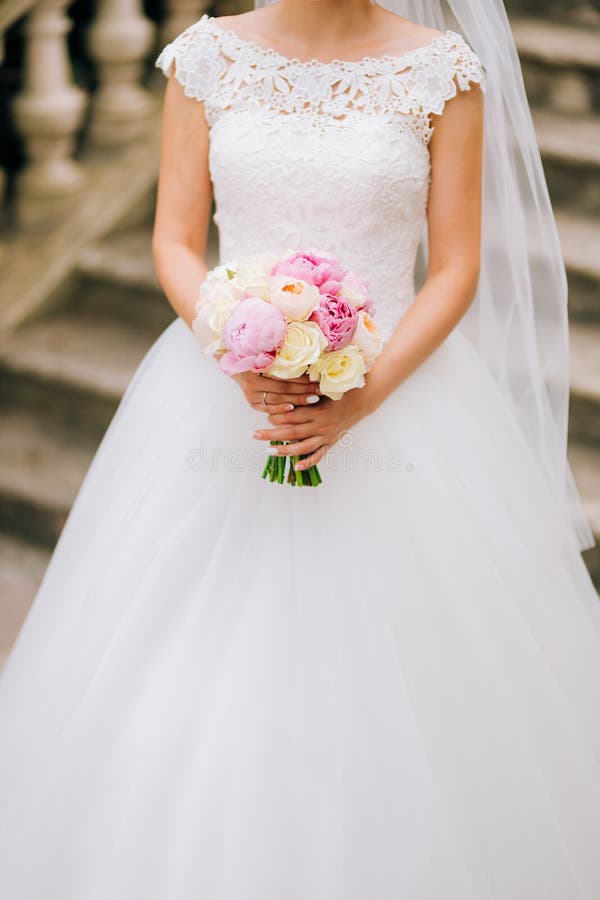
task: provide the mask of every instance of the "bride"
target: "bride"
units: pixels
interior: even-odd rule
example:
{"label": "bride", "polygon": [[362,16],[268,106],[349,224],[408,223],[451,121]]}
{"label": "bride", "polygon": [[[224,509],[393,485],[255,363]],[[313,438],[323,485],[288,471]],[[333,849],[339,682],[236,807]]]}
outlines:
{"label": "bride", "polygon": [[[565,459],[568,362],[564,271],[509,26],[500,0],[415,0],[377,5],[366,0],[284,0],[237,17],[203,17],[164,48],[156,62],[168,79],[153,253],[161,283],[178,316],[153,345],[135,375],[87,475],[0,684],[0,896],[14,900],[598,900],[600,883],[600,606],[579,551],[592,541]],[[364,386],[333,402],[302,377],[291,383],[248,373],[229,380],[200,349],[192,331],[213,197],[222,261],[303,246],[332,254],[369,279],[384,347]],[[271,438],[320,465],[324,482],[316,489],[292,489],[259,478]],[[427,268],[415,292],[419,246]]]}

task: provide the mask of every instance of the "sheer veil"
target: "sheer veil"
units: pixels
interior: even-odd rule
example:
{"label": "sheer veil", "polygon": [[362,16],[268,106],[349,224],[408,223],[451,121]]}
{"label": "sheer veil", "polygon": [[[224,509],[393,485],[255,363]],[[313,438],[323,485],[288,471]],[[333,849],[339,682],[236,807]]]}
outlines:
{"label": "sheer veil", "polygon": [[[564,509],[568,540],[575,540],[579,550],[594,546],[594,539],[566,457],[569,395],[569,356],[566,276],[558,237],[522,77],[518,56],[502,0],[386,0],[379,5],[420,24],[460,32],[478,55],[487,72],[485,109],[484,185],[481,275],[476,298],[460,326],[482,355],[514,411],[529,444]],[[255,6],[264,6],[274,0],[257,0]]]}

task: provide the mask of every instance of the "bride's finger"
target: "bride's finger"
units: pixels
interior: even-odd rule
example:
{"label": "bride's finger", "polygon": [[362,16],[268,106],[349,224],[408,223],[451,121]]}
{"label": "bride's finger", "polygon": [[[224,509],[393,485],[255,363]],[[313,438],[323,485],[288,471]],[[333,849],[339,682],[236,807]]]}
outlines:
{"label": "bride's finger", "polygon": [[293,381],[264,378],[256,387],[257,390],[266,391],[277,394],[306,394],[311,393],[319,396],[319,391],[318,384],[310,382],[293,382]]}
{"label": "bride's finger", "polygon": [[304,374],[296,378],[290,379],[281,379],[274,375],[262,375],[261,378],[269,378],[278,381],[285,381],[289,383],[294,383],[303,384],[312,383],[308,373],[304,373]]}
{"label": "bride's finger", "polygon": [[295,465],[295,469],[302,470],[318,464],[324,457],[327,450],[327,445],[324,444],[306,457],[300,460]]}
{"label": "bride's finger", "polygon": [[287,409],[283,412],[278,412],[273,409],[269,409],[268,419],[270,424],[276,426],[280,426],[307,423],[315,420],[314,410],[308,405],[298,405],[292,410]]}
{"label": "bride's finger", "polygon": [[254,403],[260,404],[265,406],[268,413],[274,411],[273,406],[285,404],[294,407],[304,405],[313,405],[319,403],[321,398],[318,394],[299,394],[280,394],[266,390],[259,394],[257,393],[253,399]]}
{"label": "bride's finger", "polygon": [[267,391],[278,394],[283,393],[294,393],[311,392],[316,394],[320,394],[318,382],[313,382],[306,376],[296,379],[281,379],[269,376],[261,376],[255,373],[246,373],[244,380],[244,385],[246,390]]}
{"label": "bride's finger", "polygon": [[252,407],[256,410],[270,414],[284,414],[293,411],[295,408],[294,404],[290,402],[274,403],[270,403],[266,404],[262,402],[262,395],[261,398],[252,403]]}
{"label": "bride's finger", "polygon": [[311,421],[301,423],[284,425],[264,428],[257,428],[253,433],[254,439],[269,441],[293,441],[304,440],[313,436],[317,428],[316,423]]}
{"label": "bride's finger", "polygon": [[316,435],[291,443],[274,446],[270,451],[272,455],[287,456],[300,456],[304,454],[311,453],[316,451],[325,444],[325,437],[322,435]]}

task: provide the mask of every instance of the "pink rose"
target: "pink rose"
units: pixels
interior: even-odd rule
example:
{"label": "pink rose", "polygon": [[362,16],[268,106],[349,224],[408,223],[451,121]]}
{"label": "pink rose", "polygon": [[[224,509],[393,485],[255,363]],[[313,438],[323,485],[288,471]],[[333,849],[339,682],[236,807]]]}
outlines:
{"label": "pink rose", "polygon": [[351,271],[346,271],[339,295],[349,302],[358,310],[362,309],[371,314],[373,313],[373,304],[368,283],[358,274]]}
{"label": "pink rose", "polygon": [[251,370],[257,372],[267,369],[273,362],[277,351],[285,339],[287,328],[285,320],[280,310],[264,300],[253,297],[249,297],[239,302],[224,326],[222,336],[222,342],[227,351],[220,359],[220,364],[225,374],[232,375]]}
{"label": "pink rose", "polygon": [[356,309],[348,302],[342,298],[331,295],[323,297],[320,305],[309,318],[319,325],[327,341],[327,350],[337,350],[349,344],[356,330],[358,322],[358,314]]}
{"label": "pink rose", "polygon": [[306,282],[317,287],[322,294],[338,293],[343,281],[345,271],[335,258],[321,254],[309,249],[302,249],[279,261],[272,270],[272,275],[283,275]]}

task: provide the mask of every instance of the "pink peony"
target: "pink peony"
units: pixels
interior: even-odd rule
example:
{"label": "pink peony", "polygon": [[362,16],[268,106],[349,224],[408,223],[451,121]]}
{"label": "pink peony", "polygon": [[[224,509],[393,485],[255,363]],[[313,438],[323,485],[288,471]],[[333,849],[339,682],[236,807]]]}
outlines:
{"label": "pink peony", "polygon": [[349,344],[356,330],[358,322],[358,312],[350,303],[339,297],[329,295],[323,297],[320,305],[309,318],[319,325],[327,341],[327,350],[337,350]]}
{"label": "pink peony", "polygon": [[343,281],[346,272],[335,258],[308,249],[304,249],[296,252],[277,263],[272,270],[272,275],[283,275],[306,282],[317,287],[322,294],[338,293]]}
{"label": "pink peony", "polygon": [[222,336],[222,342],[227,351],[220,359],[220,366],[226,374],[232,375],[251,370],[257,372],[265,370],[272,364],[278,349],[284,343],[287,327],[283,315],[276,307],[261,299],[250,297],[239,302],[224,326]]}

